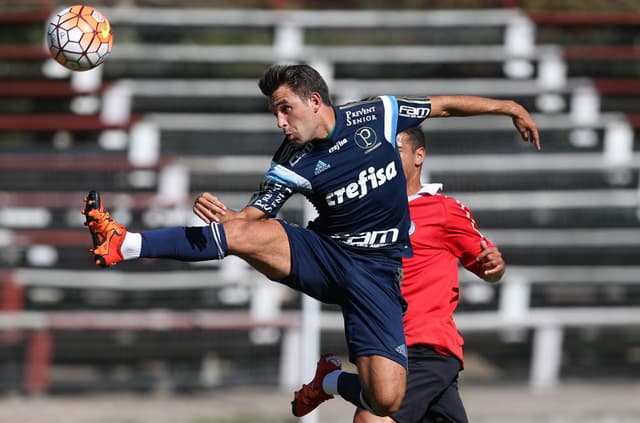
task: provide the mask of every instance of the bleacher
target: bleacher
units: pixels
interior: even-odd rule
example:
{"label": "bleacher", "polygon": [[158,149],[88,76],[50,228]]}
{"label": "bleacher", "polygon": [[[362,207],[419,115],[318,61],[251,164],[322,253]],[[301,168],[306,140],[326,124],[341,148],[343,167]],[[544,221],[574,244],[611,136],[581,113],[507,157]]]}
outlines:
{"label": "bleacher", "polygon": [[[518,9],[403,11],[300,11],[137,8],[114,6],[101,8],[112,24],[115,36],[113,54],[100,69],[82,74],[66,72],[40,49],[39,28],[51,11],[1,12],[2,31],[29,25],[24,38],[0,45],[0,128],[0,218],[1,328],[53,337],[52,369],[90,368],[89,376],[73,383],[63,377],[28,377],[27,392],[93,389],[156,389],[160,376],[134,370],[125,382],[101,377],[103,370],[123,363],[136,370],[146,361],[167,361],[187,370],[166,375],[177,389],[198,389],[250,380],[260,366],[246,364],[259,357],[271,372],[257,374],[254,383],[292,385],[297,375],[277,375],[279,355],[293,360],[301,297],[265,279],[238,260],[199,264],[149,260],[126,263],[105,272],[90,264],[88,235],[82,225],[82,197],[90,189],[102,190],[106,204],[118,219],[135,230],[198,223],[189,208],[196,193],[214,191],[233,208],[242,207],[258,184],[281,137],[256,83],[264,67],[275,61],[306,61],[325,73],[337,103],[379,94],[465,94],[514,99],[529,108],[539,126],[543,147],[540,153],[521,141],[508,118],[491,116],[427,120],[424,125],[428,145],[427,176],[472,208],[481,228],[501,249],[509,267],[503,283],[491,287],[461,272],[463,284],[458,321],[467,341],[467,354],[501,370],[493,382],[519,381],[540,388],[554,386],[566,377],[604,377],[610,374],[632,377],[640,370],[633,356],[638,340],[629,334],[640,326],[638,271],[640,261],[639,178],[640,84],[636,40],[628,35],[640,19],[635,15],[606,16],[527,13]],[[322,307],[323,349],[344,353],[341,319],[333,307]],[[46,349],[46,337],[6,337],[0,351],[36,345]],[[295,197],[282,212],[285,219],[304,224],[304,200]],[[6,378],[0,390],[10,391],[23,383],[14,376]],[[469,381],[487,382],[470,368],[464,372]],[[581,346],[591,354],[592,368],[579,358]],[[211,366],[224,371],[215,381],[206,376]],[[598,347],[616,338],[619,349]]]}

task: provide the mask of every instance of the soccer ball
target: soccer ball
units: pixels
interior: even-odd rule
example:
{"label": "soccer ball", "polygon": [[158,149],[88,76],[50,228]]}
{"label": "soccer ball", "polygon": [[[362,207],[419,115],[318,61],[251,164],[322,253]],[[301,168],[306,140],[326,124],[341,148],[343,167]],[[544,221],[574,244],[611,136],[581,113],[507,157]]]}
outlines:
{"label": "soccer ball", "polygon": [[106,17],[99,11],[92,7],[81,5],[76,5],[64,9],[55,14],[48,23],[47,36],[48,47],[51,55],[57,62],[74,71],[86,71],[99,65],[107,58],[111,51],[113,38],[110,24]]}

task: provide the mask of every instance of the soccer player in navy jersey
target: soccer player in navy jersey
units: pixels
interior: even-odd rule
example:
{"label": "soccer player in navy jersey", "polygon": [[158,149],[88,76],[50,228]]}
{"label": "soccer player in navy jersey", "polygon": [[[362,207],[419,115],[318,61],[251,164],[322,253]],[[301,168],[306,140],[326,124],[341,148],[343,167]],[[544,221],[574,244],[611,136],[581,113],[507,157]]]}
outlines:
{"label": "soccer player in navy jersey", "polygon": [[468,423],[468,418],[458,390],[458,375],[463,367],[463,340],[452,317],[459,301],[458,263],[487,282],[498,282],[504,274],[505,264],[500,251],[479,231],[470,209],[454,198],[439,193],[443,185],[435,183],[421,184],[422,167],[426,152],[424,134],[420,127],[405,130],[397,135],[397,148],[400,154],[407,183],[406,187],[412,224],[410,237],[414,253],[413,257],[403,259],[404,276],[400,290],[409,306],[403,320],[408,351],[408,375],[406,392],[400,409],[389,417],[378,417],[361,408],[356,411],[353,423],[416,423],[439,422]]}
{"label": "soccer player in navy jersey", "polygon": [[[200,227],[177,227],[134,233],[114,221],[104,208],[99,193],[91,192],[85,201],[84,213],[94,244],[92,251],[97,264],[107,267],[129,258],[171,258],[191,261],[221,259],[228,255],[238,255],[270,279],[284,284],[326,303],[338,304],[342,308],[350,359],[357,366],[358,375],[345,374],[334,381],[339,393],[357,406],[384,417],[398,410],[405,391],[407,356],[402,319],[406,304],[400,292],[402,258],[412,255],[409,237],[410,220],[405,190],[405,180],[395,142],[396,132],[419,125],[426,117],[465,116],[479,114],[500,114],[510,116],[523,139],[540,148],[539,135],[534,121],[522,106],[512,101],[462,96],[450,96],[410,98],[382,96],[340,106],[333,106],[326,83],[315,69],[306,65],[273,65],[266,70],[259,83],[262,93],[267,96],[278,127],[283,131],[284,140],[276,152],[259,190],[241,211],[228,210],[214,195],[197,199],[194,210],[208,225]],[[317,209],[318,217],[305,229],[274,218],[287,199],[296,192],[305,196]],[[302,417],[330,396],[315,381],[297,393],[292,405],[293,414]],[[340,368],[340,363],[330,357],[320,361],[316,380]]]}

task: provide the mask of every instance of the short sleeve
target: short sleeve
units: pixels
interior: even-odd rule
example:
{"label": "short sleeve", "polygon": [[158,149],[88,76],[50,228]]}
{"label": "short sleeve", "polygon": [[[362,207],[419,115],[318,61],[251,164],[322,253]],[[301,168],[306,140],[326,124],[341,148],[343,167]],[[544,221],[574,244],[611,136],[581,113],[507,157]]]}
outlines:
{"label": "short sleeve", "polygon": [[431,100],[427,97],[401,97],[396,97],[398,108],[398,114],[397,131],[398,133],[406,129],[418,126],[431,114]]}
{"label": "short sleeve", "polygon": [[264,212],[271,217],[275,217],[280,209],[288,199],[294,193],[293,189],[284,184],[265,177],[265,178],[261,184],[259,190],[254,193],[248,205],[255,207]]}

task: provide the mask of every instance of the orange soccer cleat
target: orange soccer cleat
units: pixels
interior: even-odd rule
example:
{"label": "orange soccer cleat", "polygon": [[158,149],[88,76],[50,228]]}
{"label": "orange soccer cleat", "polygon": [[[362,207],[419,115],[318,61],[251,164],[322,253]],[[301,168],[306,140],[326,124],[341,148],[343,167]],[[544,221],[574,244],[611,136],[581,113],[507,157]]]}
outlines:
{"label": "orange soccer cleat", "polygon": [[107,211],[103,208],[100,193],[96,191],[92,191],[84,198],[85,206],[81,213],[86,217],[85,226],[88,226],[92,237],[93,247],[90,251],[94,255],[95,263],[103,267],[109,267],[122,261],[123,259],[120,249],[126,234],[126,230],[124,226],[116,222]]}
{"label": "orange soccer cleat", "polygon": [[292,412],[294,416],[301,417],[311,412],[319,405],[325,401],[333,398],[334,396],[324,392],[323,387],[323,380],[326,375],[336,370],[341,370],[342,366],[339,358],[332,354],[326,354],[321,357],[317,364],[316,372],[312,381],[308,384],[304,384],[301,389],[294,393],[294,399],[292,402]]}

